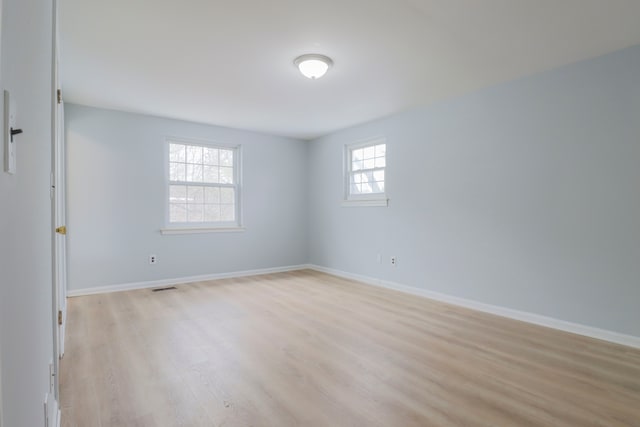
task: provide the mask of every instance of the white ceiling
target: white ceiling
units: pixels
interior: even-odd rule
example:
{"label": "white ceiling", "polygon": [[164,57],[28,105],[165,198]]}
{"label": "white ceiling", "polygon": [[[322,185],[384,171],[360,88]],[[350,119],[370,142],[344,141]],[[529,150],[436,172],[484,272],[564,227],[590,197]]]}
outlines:
{"label": "white ceiling", "polygon": [[[61,45],[61,75],[65,101],[94,106],[155,115],[307,139],[417,106],[428,104],[501,82],[640,43],[640,0],[163,0],[61,0],[60,21]],[[335,65],[322,80],[312,81],[303,77],[293,65],[294,58],[303,53],[319,53],[331,56]]]}

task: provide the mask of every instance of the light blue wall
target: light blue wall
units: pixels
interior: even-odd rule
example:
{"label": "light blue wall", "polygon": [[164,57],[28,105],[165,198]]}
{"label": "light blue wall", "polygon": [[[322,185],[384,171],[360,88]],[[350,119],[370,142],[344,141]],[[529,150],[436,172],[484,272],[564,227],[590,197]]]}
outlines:
{"label": "light blue wall", "polygon": [[[70,289],[310,263],[491,304],[629,334],[640,336],[640,159],[640,45],[622,51],[497,86],[427,108],[418,109],[332,134],[309,143],[228,129],[72,105],[67,107]],[[166,134],[243,144],[245,233],[161,236],[158,231],[164,221],[164,165],[162,146]],[[387,208],[341,208],[343,145],[377,136],[386,136],[388,151],[387,187],[391,205]],[[147,256],[157,253],[159,265],[149,266]],[[398,267],[391,267],[389,257],[398,256]]]}
{"label": "light blue wall", "polygon": [[[312,142],[308,153],[310,173],[310,263],[487,303],[640,336],[640,127],[640,45],[619,52],[494,87],[450,101],[338,132]],[[342,160],[344,144],[376,136],[386,136],[388,152],[387,187],[391,205],[387,208],[346,208],[339,205],[343,193]],[[397,268],[390,265],[389,256],[398,256]],[[377,264],[377,253],[383,254],[383,264]]]}
{"label": "light blue wall", "polygon": [[[307,261],[306,150],[306,145],[296,140],[179,121],[73,105],[66,105],[66,119],[68,162],[68,211],[69,289],[73,290],[145,281],[296,265]],[[165,168],[164,139],[168,135],[242,145],[243,175],[243,216],[246,232],[182,235],[161,235],[159,231],[165,220]],[[147,262],[150,254],[158,255],[158,263],[152,266]]]}
{"label": "light blue wall", "polygon": [[[52,150],[52,29],[52,2],[44,0],[4,0],[2,6],[0,88],[10,91],[16,107],[16,127],[24,129],[24,133],[16,137],[16,175],[4,173],[4,150],[0,149],[0,380],[0,423],[4,427],[43,426],[45,422],[43,406],[45,395],[49,390],[49,365],[54,356],[52,333],[54,326],[52,291],[52,232],[50,186]],[[4,104],[0,102],[0,118]]]}

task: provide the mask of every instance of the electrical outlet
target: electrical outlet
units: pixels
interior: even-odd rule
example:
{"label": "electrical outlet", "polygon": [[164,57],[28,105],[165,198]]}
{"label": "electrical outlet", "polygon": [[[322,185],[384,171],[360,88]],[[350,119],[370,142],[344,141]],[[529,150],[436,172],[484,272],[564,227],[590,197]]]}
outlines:
{"label": "electrical outlet", "polygon": [[390,259],[391,265],[395,267],[397,264],[397,257],[393,256]]}
{"label": "electrical outlet", "polygon": [[157,262],[157,256],[153,254],[149,255],[149,264],[151,265],[155,265]]}

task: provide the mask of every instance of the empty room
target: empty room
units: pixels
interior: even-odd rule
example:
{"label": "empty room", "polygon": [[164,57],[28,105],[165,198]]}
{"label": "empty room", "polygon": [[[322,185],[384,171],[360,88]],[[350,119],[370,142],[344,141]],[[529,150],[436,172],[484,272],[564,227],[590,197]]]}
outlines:
{"label": "empty room", "polygon": [[304,1],[0,0],[2,140],[0,182],[0,427],[349,426],[640,426],[640,2],[631,0],[382,0]]}

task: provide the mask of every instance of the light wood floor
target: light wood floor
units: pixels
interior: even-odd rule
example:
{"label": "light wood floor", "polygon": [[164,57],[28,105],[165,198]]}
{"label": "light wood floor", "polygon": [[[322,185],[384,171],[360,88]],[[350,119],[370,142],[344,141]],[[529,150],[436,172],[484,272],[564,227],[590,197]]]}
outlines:
{"label": "light wood floor", "polygon": [[177,290],[154,293],[143,290],[74,298],[69,301],[67,346],[61,369],[62,426],[275,426],[365,426],[394,427],[430,426],[640,426],[640,351],[481,313],[309,271],[246,278],[222,280],[179,286]]}

